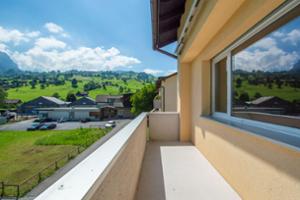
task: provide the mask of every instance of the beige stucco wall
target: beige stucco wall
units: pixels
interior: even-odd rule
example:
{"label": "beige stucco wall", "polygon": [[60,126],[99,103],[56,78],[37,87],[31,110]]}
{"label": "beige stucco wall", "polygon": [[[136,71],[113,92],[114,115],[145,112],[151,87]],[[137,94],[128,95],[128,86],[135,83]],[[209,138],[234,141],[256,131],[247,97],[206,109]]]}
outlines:
{"label": "beige stucco wall", "polygon": [[254,200],[277,199],[300,199],[300,151],[291,148],[281,144],[276,143],[243,130],[214,121],[204,117],[210,114],[211,84],[211,59],[224,49],[284,1],[280,0],[219,0],[217,1],[206,1],[206,5],[202,8],[203,12],[198,16],[196,24],[185,45],[182,54],[179,59],[179,70],[178,68],[179,86],[180,134],[181,141],[191,140],[228,182],[240,195],[244,199]]}
{"label": "beige stucco wall", "polygon": [[165,98],[164,103],[162,101],[162,104],[164,104],[164,111],[167,112],[176,112],[177,110],[177,75],[174,75],[170,77],[163,80],[161,84],[164,89],[161,89],[164,91],[163,98]]}
{"label": "beige stucco wall", "polygon": [[145,148],[146,144],[147,121],[146,116],[129,140],[127,144],[121,151],[117,157],[113,162],[108,170],[107,170],[105,175],[100,178],[90,190],[84,199],[95,200],[133,200],[138,182],[140,171],[144,155]]}
{"label": "beige stucco wall", "polygon": [[178,141],[179,139],[179,113],[175,112],[153,112],[148,114],[149,120],[149,134],[151,141]]}

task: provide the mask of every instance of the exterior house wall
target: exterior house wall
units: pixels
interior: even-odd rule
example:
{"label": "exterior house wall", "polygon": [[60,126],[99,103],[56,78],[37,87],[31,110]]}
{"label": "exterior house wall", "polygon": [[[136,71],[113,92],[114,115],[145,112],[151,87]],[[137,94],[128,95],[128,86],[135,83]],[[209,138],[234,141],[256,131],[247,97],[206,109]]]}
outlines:
{"label": "exterior house wall", "polygon": [[173,75],[173,76],[167,78],[162,81],[162,87],[160,92],[162,96],[162,106],[164,107],[163,111],[168,112],[176,112],[177,110],[177,75]]}
{"label": "exterior house wall", "polygon": [[207,117],[211,111],[211,59],[219,53],[281,4],[283,0],[253,0],[249,1],[237,0],[228,1],[224,0],[218,1],[206,1],[202,8],[201,12],[197,18],[179,59],[179,67],[178,71],[179,83],[179,95],[178,102],[180,114],[180,141],[192,141],[195,145],[206,157],[227,181],[239,194],[244,199],[255,200],[276,199],[300,199],[300,151],[281,144],[273,142],[250,132],[221,123]]}

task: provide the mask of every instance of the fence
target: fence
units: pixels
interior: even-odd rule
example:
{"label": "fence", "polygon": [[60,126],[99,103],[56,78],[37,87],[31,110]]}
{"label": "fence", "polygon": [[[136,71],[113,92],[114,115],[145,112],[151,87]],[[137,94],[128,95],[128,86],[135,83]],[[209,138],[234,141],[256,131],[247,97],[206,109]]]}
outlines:
{"label": "fence", "polygon": [[3,198],[13,198],[18,199],[34,188],[37,185],[52,174],[57,170],[65,165],[68,161],[72,159],[86,149],[84,147],[78,146],[77,149],[71,152],[52,163],[34,175],[20,183],[21,184],[7,184],[3,182],[0,182],[0,200]]}

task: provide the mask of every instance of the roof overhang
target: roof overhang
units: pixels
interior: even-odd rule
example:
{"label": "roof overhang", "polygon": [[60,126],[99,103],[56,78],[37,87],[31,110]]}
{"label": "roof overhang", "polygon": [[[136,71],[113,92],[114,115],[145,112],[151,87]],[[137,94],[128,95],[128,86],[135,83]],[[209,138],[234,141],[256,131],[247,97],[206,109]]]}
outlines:
{"label": "roof overhang", "polygon": [[180,24],[181,17],[184,12],[185,0],[151,0],[152,25],[153,45],[153,49],[156,50],[161,50],[161,48],[173,42],[177,41],[177,31]]}

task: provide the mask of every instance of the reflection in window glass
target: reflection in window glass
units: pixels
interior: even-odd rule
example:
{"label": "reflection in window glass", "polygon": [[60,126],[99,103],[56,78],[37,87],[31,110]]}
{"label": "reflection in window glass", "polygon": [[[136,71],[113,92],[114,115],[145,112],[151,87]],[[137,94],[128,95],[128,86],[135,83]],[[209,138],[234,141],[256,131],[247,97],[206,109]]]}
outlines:
{"label": "reflection in window glass", "polygon": [[276,30],[265,36],[248,47],[240,51],[233,56],[233,64],[232,83],[233,91],[232,114],[233,116],[245,118],[300,128],[300,18],[298,17]]}
{"label": "reflection in window glass", "polygon": [[227,111],[227,80],[226,63],[227,59],[225,58],[219,62],[215,65],[215,111],[218,112],[222,112],[226,113]]}

